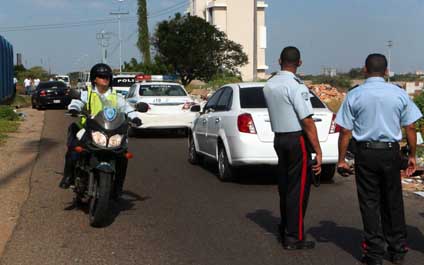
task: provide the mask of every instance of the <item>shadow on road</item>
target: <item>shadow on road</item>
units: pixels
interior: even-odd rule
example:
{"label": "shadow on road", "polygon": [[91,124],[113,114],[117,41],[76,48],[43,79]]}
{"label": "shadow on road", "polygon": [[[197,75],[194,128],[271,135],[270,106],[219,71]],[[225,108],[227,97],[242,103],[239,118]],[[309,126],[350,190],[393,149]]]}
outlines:
{"label": "shadow on road", "polygon": [[407,243],[408,241],[408,247],[413,250],[420,252],[424,254],[424,235],[422,231],[416,227],[415,227],[408,225],[407,226],[407,232],[408,238]]}
{"label": "shadow on road", "polygon": [[254,212],[249,213],[245,216],[255,223],[267,232],[274,235],[277,240],[280,241],[280,237],[278,229],[278,225],[280,224],[280,218],[278,217],[273,216],[272,212],[268,210],[263,209],[259,209]]}
{"label": "shadow on road", "polygon": [[[36,152],[41,149],[44,152],[39,152],[36,159],[38,160],[42,159],[45,155],[49,153],[50,150],[56,147],[59,143],[58,141],[47,138],[41,138],[41,140],[31,141],[26,142],[23,147],[18,151],[19,153]],[[4,185],[10,182],[12,179],[21,174],[25,171],[29,169],[34,165],[34,161],[32,160],[26,163],[20,167],[16,169],[0,179],[0,186]]]}
{"label": "shadow on road", "polygon": [[332,221],[321,221],[320,226],[311,228],[306,232],[311,235],[312,235],[317,242],[325,243],[329,242],[334,244],[346,252],[350,254],[355,258],[359,260],[361,259],[362,253],[360,246],[360,244],[362,241],[362,231],[356,228],[341,226]]}
{"label": "shadow on road", "polygon": [[136,130],[136,131],[132,133],[131,137],[134,138],[182,138],[186,138],[187,136],[187,130],[185,129],[166,129],[168,130],[160,129],[145,129],[141,130]]}
{"label": "shadow on road", "polygon": [[[109,215],[102,226],[102,227],[106,227],[111,225],[119,215],[122,212],[135,210],[134,206],[135,206],[136,202],[141,202],[152,198],[148,196],[141,196],[131,191],[124,191],[121,197],[118,202],[111,200],[109,212]],[[88,215],[89,211],[89,203],[85,202],[83,203],[75,200],[63,210],[68,211],[77,209],[81,210]]]}

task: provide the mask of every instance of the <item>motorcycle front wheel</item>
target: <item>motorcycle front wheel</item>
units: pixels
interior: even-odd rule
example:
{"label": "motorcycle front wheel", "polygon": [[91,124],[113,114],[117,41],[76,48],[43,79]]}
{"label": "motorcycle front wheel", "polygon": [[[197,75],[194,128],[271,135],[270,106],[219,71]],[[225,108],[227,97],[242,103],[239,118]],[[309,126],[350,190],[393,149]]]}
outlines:
{"label": "motorcycle front wheel", "polygon": [[110,173],[98,172],[94,179],[94,196],[90,199],[89,210],[89,215],[90,225],[94,227],[101,227],[104,223],[108,215],[109,211],[109,204],[111,192],[112,179],[112,175]]}

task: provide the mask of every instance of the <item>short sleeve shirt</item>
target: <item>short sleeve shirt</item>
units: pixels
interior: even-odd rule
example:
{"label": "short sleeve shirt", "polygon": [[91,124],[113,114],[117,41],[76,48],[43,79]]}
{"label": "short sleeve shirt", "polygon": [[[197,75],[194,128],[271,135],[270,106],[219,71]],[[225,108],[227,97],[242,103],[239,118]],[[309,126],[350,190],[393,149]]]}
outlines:
{"label": "short sleeve shirt", "polygon": [[266,83],[264,90],[264,94],[267,104],[272,128],[273,132],[280,132],[278,133],[302,131],[301,120],[313,115],[313,111],[310,99],[310,93],[308,88],[303,83],[303,82],[292,73],[288,71],[280,71]]}
{"label": "short sleeve shirt", "polygon": [[348,93],[337,114],[336,123],[345,128],[352,131],[353,137],[358,141],[398,142],[402,139],[401,127],[412,124],[422,117],[421,112],[408,96],[406,91],[395,85],[386,82],[383,78],[377,77],[367,78],[364,84],[357,87]]}

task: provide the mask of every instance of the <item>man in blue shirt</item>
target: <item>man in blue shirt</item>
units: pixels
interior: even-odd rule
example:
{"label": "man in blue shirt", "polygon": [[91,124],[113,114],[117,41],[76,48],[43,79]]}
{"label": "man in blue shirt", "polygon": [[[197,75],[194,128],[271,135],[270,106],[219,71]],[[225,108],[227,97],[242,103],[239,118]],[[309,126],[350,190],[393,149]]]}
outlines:
{"label": "man in blue shirt", "polygon": [[384,77],[387,73],[387,61],[384,55],[378,54],[372,54],[367,57],[365,65],[365,72],[367,76],[365,83],[350,91],[337,114],[336,123],[342,127],[339,139],[339,158],[338,165],[339,169],[349,170],[345,157],[350,138],[352,135],[355,147],[355,166],[357,190],[364,229],[364,241],[362,245],[364,254],[363,261],[367,264],[378,265],[382,264],[385,240],[388,244],[387,249],[394,264],[403,264],[404,257],[407,251],[406,244],[406,230],[400,172],[400,163],[399,142],[402,138],[401,126],[405,128],[406,136],[410,149],[408,167],[405,172],[410,176],[416,169],[416,133],[414,123],[423,116],[404,90],[395,85],[385,82]]}
{"label": "man in blue shirt", "polygon": [[[312,117],[313,113],[309,90],[295,74],[301,63],[299,50],[294,47],[285,47],[280,56],[281,70],[267,82],[264,88],[264,94],[268,108],[272,130],[275,134],[274,147],[278,157],[278,186],[280,198],[280,205],[281,219],[280,230],[283,246],[286,250],[307,249],[314,249],[314,242],[305,240],[304,231],[304,218],[307,206],[311,182],[311,171],[318,175],[321,171],[322,154],[314,121]],[[311,167],[311,151],[316,153],[316,164]],[[307,148],[308,144],[312,148]]]}

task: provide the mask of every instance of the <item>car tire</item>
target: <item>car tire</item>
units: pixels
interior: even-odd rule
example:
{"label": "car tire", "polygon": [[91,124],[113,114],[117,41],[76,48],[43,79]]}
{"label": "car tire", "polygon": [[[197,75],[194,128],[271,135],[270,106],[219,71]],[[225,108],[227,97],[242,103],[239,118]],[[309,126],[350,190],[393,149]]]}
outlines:
{"label": "car tire", "polygon": [[190,163],[194,165],[201,164],[203,159],[202,155],[199,154],[196,150],[193,136],[190,136],[189,139],[188,160],[189,162]]}
{"label": "car tire", "polygon": [[133,138],[136,137],[137,133],[136,134],[136,129],[131,127],[128,129],[128,136],[129,138]]}
{"label": "car tire", "polygon": [[336,168],[336,164],[324,164],[326,165],[322,165],[321,180],[329,182],[328,181],[334,180],[333,179],[335,174]]}
{"label": "car tire", "polygon": [[236,173],[234,167],[231,166],[229,162],[227,154],[225,148],[223,144],[219,144],[218,147],[218,177],[221,181],[225,182],[234,181],[236,177]]}

